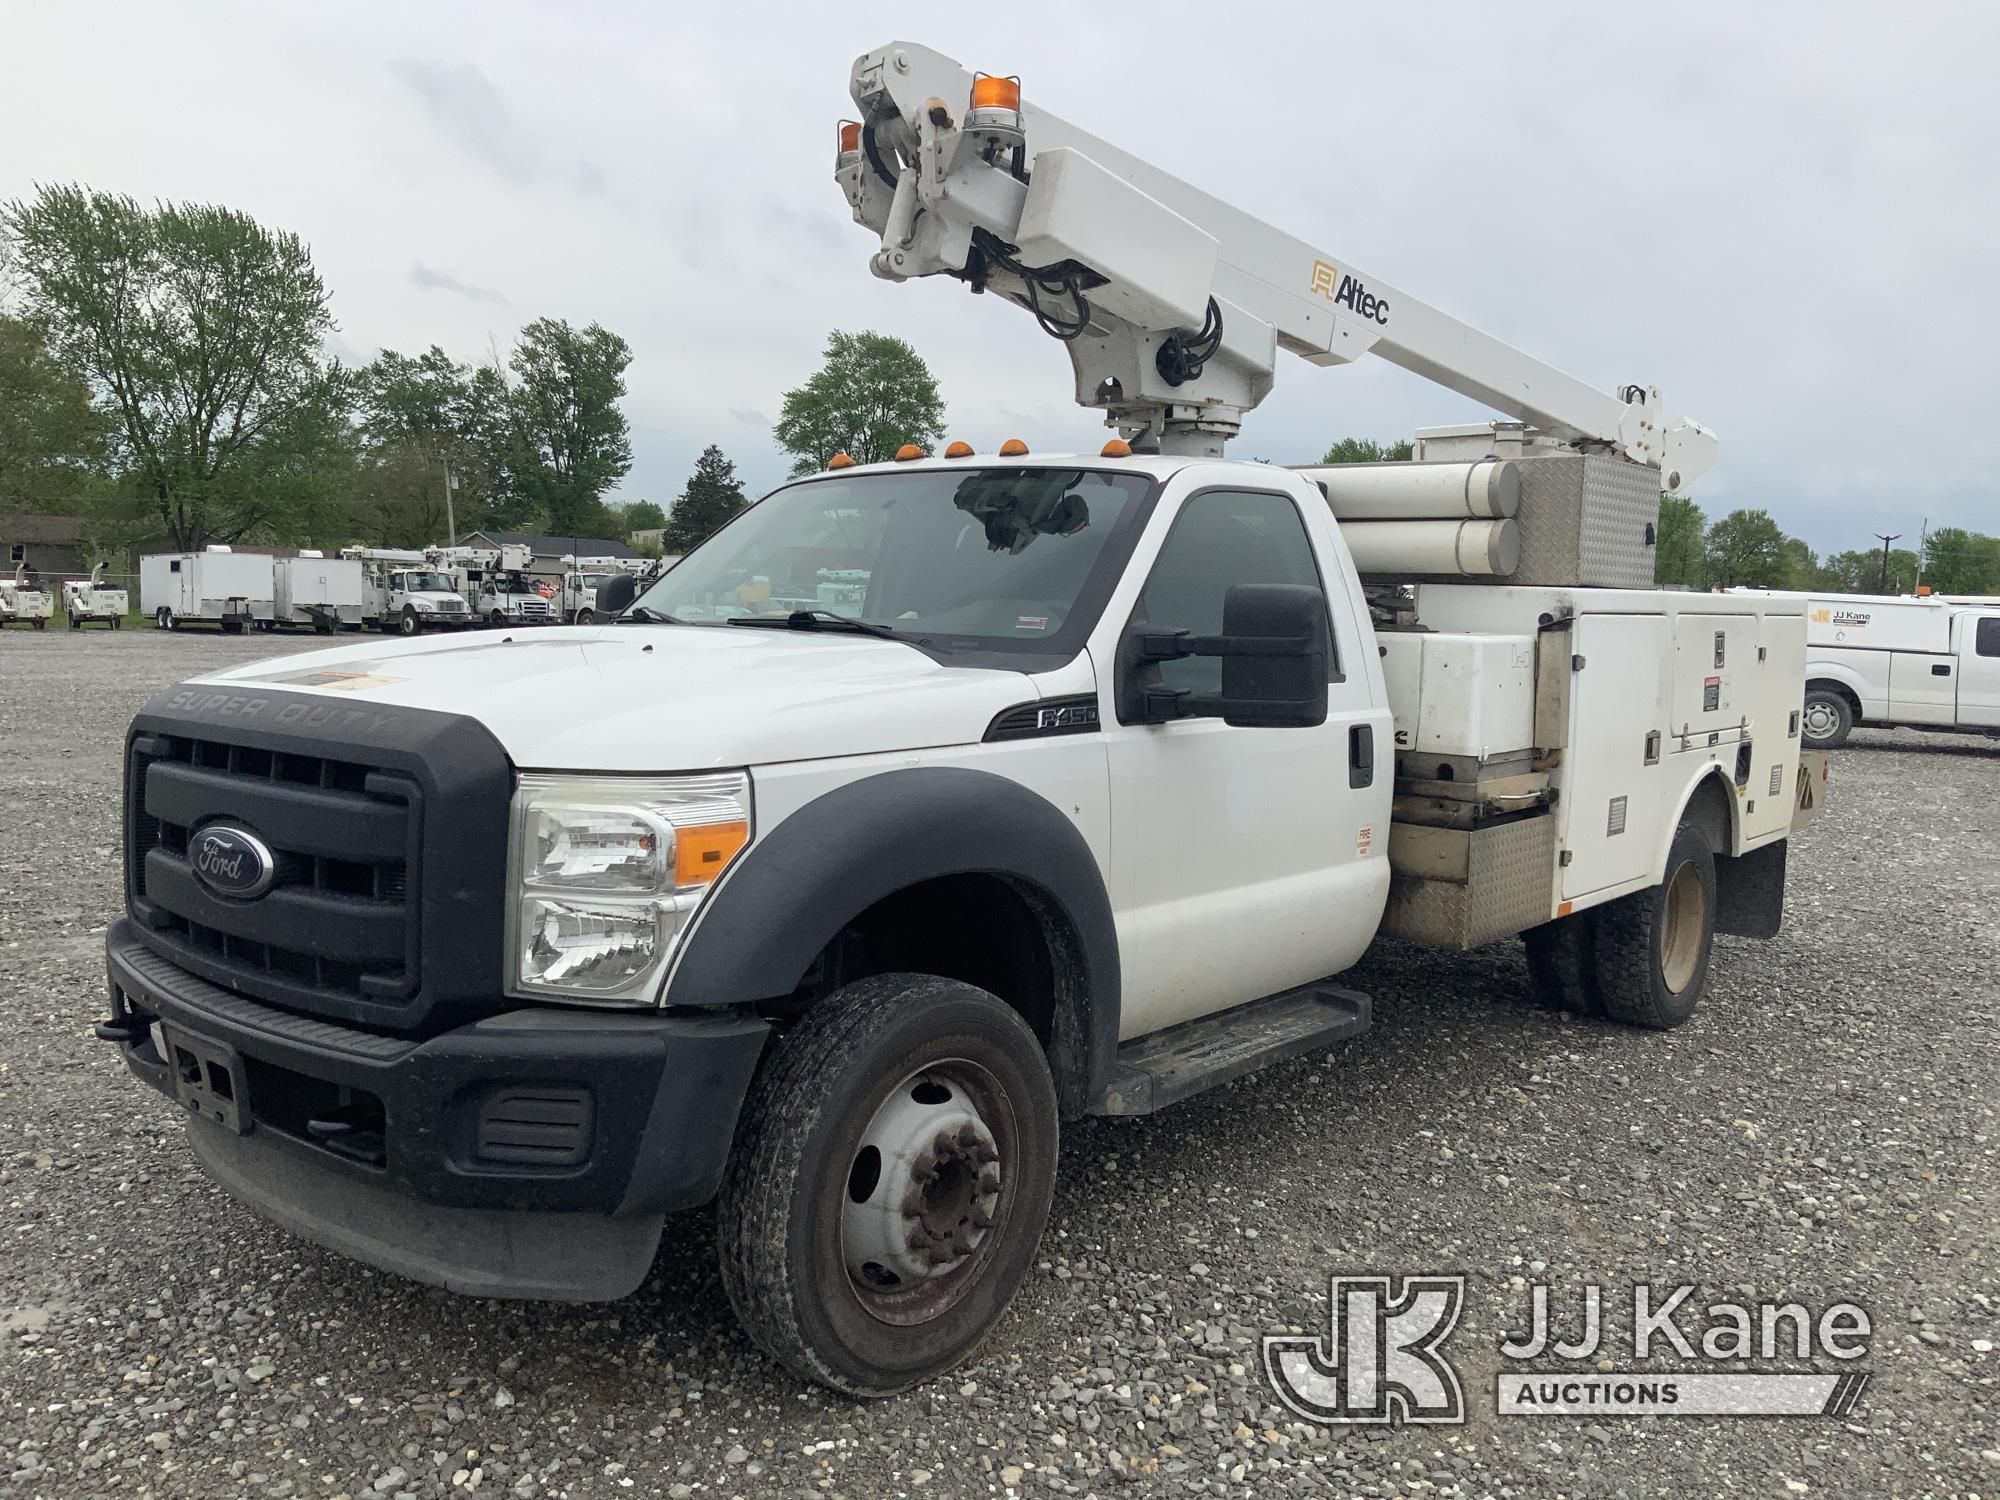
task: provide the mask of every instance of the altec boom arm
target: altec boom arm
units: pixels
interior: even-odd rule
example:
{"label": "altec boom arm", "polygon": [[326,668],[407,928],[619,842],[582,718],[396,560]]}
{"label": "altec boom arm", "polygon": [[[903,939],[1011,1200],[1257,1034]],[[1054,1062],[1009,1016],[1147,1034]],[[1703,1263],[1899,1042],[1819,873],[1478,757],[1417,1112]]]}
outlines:
{"label": "altec boom arm", "polygon": [[1716,439],[1697,423],[1666,413],[1657,390],[1636,386],[1601,392],[1472,328],[1328,251],[1309,245],[1022,100],[1018,81],[973,74],[939,53],[911,43],[893,43],[856,60],[849,85],[861,118],[843,126],[835,173],[858,221],[882,237],[871,267],[888,280],[949,273],[1033,310],[1044,326],[1069,344],[1081,404],[1098,407],[1140,446],[1214,454],[1270,389],[1279,348],[1319,365],[1344,364],[1371,352],[1570,445],[1608,451],[1661,470],[1663,488],[1685,487],[1716,461]]}

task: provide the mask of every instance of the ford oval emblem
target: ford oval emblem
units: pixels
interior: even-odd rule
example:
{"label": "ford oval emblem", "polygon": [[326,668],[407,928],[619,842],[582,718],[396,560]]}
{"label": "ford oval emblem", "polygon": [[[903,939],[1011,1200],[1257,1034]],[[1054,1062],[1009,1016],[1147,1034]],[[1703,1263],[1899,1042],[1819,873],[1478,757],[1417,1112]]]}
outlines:
{"label": "ford oval emblem", "polygon": [[188,843],[188,859],[195,876],[206,887],[217,894],[241,900],[254,900],[269,891],[277,873],[277,860],[268,846],[256,835],[238,826],[212,823],[194,832]]}

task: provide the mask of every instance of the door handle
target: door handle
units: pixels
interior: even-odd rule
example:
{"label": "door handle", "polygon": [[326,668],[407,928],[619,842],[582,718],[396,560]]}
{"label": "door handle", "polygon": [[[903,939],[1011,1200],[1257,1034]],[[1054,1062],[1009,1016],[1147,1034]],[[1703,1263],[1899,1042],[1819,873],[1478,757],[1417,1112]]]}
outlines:
{"label": "door handle", "polygon": [[1374,747],[1372,725],[1358,724],[1349,728],[1350,788],[1363,788],[1372,785],[1374,777]]}
{"label": "door handle", "polygon": [[1951,672],[1951,668],[1949,664],[1938,664],[1934,663],[1931,667],[1931,675],[1940,677],[1949,676]]}

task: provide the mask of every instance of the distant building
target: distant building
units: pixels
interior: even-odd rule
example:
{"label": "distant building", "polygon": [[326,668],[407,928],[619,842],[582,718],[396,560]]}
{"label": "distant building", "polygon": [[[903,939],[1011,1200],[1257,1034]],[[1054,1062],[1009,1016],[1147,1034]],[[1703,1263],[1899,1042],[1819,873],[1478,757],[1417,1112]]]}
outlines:
{"label": "distant building", "polygon": [[647,528],[633,531],[629,538],[632,547],[642,552],[650,550],[656,551],[663,550],[665,528]]}
{"label": "distant building", "polygon": [[68,577],[87,578],[91,567],[82,518],[28,514],[0,514],[0,572],[11,578],[16,567],[24,563],[44,583],[54,583]]}
{"label": "distant building", "polygon": [[563,556],[629,558],[638,556],[624,540],[604,538],[553,536],[505,531],[480,530],[461,536],[460,545],[497,547],[509,545],[526,545],[532,553],[531,572],[560,572]]}

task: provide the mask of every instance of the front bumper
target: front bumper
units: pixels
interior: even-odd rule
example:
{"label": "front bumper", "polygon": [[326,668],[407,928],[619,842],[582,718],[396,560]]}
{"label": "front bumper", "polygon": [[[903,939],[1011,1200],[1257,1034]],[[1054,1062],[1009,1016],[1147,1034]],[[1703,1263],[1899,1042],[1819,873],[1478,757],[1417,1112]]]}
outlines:
{"label": "front bumper", "polygon": [[[129,921],[119,921],[106,940],[114,1036],[133,1074],[189,1106],[192,1144],[205,1169],[232,1194],[301,1236],[383,1269],[474,1296],[600,1301],[628,1294],[647,1274],[666,1213],[708,1201],[719,1185],[741,1103],[770,1028],[757,1018],[526,1007],[420,1040],[339,1025],[262,1004],[190,974],[144,946]],[[175,1074],[192,1068],[193,1091]]]}

